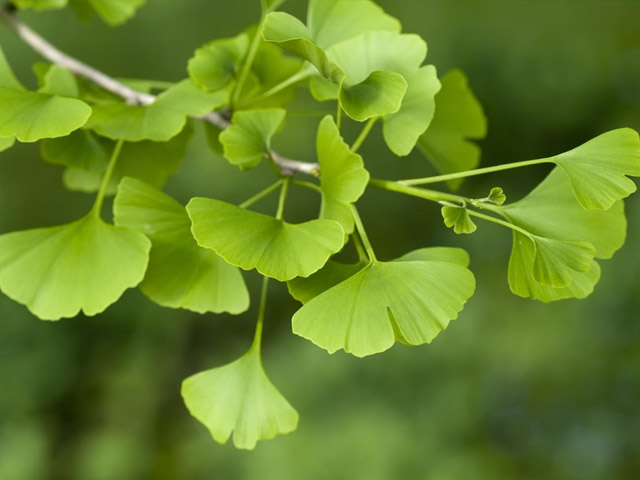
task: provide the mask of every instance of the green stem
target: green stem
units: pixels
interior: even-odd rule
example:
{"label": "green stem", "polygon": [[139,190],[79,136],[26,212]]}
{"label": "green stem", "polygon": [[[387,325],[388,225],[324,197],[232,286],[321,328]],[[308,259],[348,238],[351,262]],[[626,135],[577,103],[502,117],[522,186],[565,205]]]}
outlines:
{"label": "green stem", "polygon": [[458,204],[464,205],[471,202],[469,198],[443,192],[413,187],[393,181],[374,179],[370,179],[369,185],[377,188],[400,193],[436,202],[452,202]]}
{"label": "green stem", "polygon": [[293,184],[299,186],[316,191],[320,193],[323,193],[321,187],[313,183],[307,181],[293,180],[292,181]]}
{"label": "green stem", "polygon": [[468,214],[470,215],[498,225],[500,225],[523,234],[530,238],[531,238],[531,233],[509,222],[487,215],[471,210],[467,209]]}
{"label": "green stem", "polygon": [[339,132],[340,132],[342,127],[343,111],[339,100],[338,99],[337,103],[336,124]]}
{"label": "green stem", "polygon": [[370,262],[373,263],[377,261],[376,257],[371,244],[365,230],[362,222],[355,205],[352,205],[352,213],[355,225],[358,233],[363,244]]}
{"label": "green stem", "polygon": [[262,41],[262,33],[266,19],[265,13],[263,12],[254,36],[248,53],[238,80],[233,93],[231,103],[232,111],[237,104],[242,92],[242,90],[247,79],[261,41]]}
{"label": "green stem", "polygon": [[401,180],[398,182],[407,185],[419,185],[442,182],[462,178],[486,174],[500,171],[548,163],[553,163],[553,160],[544,158],[546,159],[541,159],[533,160],[511,163],[490,167],[443,175],[422,178],[414,179]]}
{"label": "green stem", "polygon": [[101,211],[105,196],[122,148],[124,143],[124,140],[118,140],[113,151],[107,168],[103,177],[102,182],[99,188],[95,202],[92,209],[93,214],[99,218]]}
{"label": "green stem", "polygon": [[368,256],[357,232],[354,232],[351,236],[360,261],[363,262],[368,260]]}
{"label": "green stem", "polygon": [[261,294],[258,314],[255,332],[253,342],[251,348],[256,348],[260,353],[264,319],[265,315],[267,298],[268,290],[269,278],[265,276],[262,281]]}
{"label": "green stem", "polygon": [[247,208],[255,203],[272,192],[278,188],[283,184],[284,180],[282,179],[269,186],[264,189],[241,204],[240,203],[240,208]]}
{"label": "green stem", "polygon": [[283,220],[284,209],[289,188],[291,180],[287,176],[287,178],[283,180],[282,187],[280,194],[277,212],[275,217],[279,220]]}
{"label": "green stem", "polygon": [[264,100],[297,83],[307,78],[313,74],[315,70],[313,66],[309,65],[305,65],[299,71],[268,90],[248,100],[242,104],[243,108],[247,106]]}
{"label": "green stem", "polygon": [[379,117],[374,117],[369,120],[352,146],[351,149],[355,154],[362,145],[368,136]]}

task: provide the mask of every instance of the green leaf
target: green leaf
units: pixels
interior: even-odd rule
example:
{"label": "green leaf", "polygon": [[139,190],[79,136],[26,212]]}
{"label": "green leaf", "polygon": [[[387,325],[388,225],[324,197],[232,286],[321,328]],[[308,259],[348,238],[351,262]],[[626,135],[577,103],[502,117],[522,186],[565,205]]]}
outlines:
{"label": "green leaf", "polygon": [[1,47],[0,49],[0,87],[8,88],[18,90],[24,90],[24,88],[17,78],[12,70],[4,53]]}
{"label": "green leaf", "polygon": [[282,128],[286,114],[286,110],[280,109],[264,109],[260,110],[249,110],[236,112],[233,116],[231,125],[218,136],[223,147],[225,159],[244,170],[257,166],[271,152],[271,140],[274,134]]}
{"label": "green leaf", "polygon": [[269,216],[249,211],[218,200],[202,198],[193,198],[186,207],[192,222],[192,232],[199,245],[213,250],[231,264],[247,270],[256,269],[263,275],[282,281],[287,281],[299,276],[306,277],[323,267],[329,258],[343,247],[345,234],[339,223],[332,220],[314,220],[299,224],[291,224]]}
{"label": "green leaf", "polygon": [[5,138],[0,138],[0,152],[2,152],[9,149],[14,145],[15,141],[15,137],[9,137]]}
{"label": "green leaf", "polygon": [[390,348],[396,340],[413,346],[431,342],[458,314],[475,290],[475,281],[472,273],[464,267],[455,264],[438,261],[395,261],[372,263],[351,277],[314,298],[304,305],[293,317],[293,331],[331,353],[341,349],[360,357],[382,352]]}
{"label": "green leaf", "polygon": [[67,4],[68,0],[13,0],[11,3],[19,9],[33,9],[37,11],[40,11],[52,9],[60,9],[64,8]]}
{"label": "green leaf", "polygon": [[[366,262],[351,264],[344,264],[330,259],[325,266],[319,271],[307,278],[296,278],[287,283],[290,294],[297,300],[304,304],[338,284],[348,279],[367,266]],[[431,247],[415,250],[393,260],[397,262],[406,261],[436,261],[456,264],[465,267],[469,266],[469,255],[463,249],[447,247]]]}
{"label": "green leaf", "polygon": [[309,84],[309,88],[312,95],[316,100],[321,102],[333,100],[337,100],[339,97],[339,85],[319,75],[315,75],[310,78]]}
{"label": "green leaf", "polygon": [[143,234],[129,229],[108,225],[95,215],[91,214],[67,225],[9,233],[0,236],[0,289],[12,299],[27,306],[33,314],[44,320],[56,320],[75,316],[81,311],[90,316],[100,313],[119,299],[126,289],[134,287],[142,281],[147,266],[150,242]]}
{"label": "green leaf", "polygon": [[456,234],[469,234],[474,233],[478,228],[471,218],[466,207],[452,206],[444,206],[441,210],[445,225],[449,228],[453,227]]}
{"label": "green leaf", "polygon": [[81,19],[86,20],[90,19],[90,7],[108,24],[112,26],[117,26],[123,24],[135,15],[136,11],[146,3],[146,0],[70,0],[70,5]]}
{"label": "green leaf", "polygon": [[249,295],[239,270],[228,264],[212,251],[198,246],[191,233],[191,223],[184,207],[170,197],[141,181],[131,178],[124,178],[120,183],[114,203],[114,221],[116,225],[130,228],[144,233],[152,242],[149,265],[144,279],[139,287],[142,292],[159,305],[171,308],[182,308],[201,313],[210,312],[240,314],[249,308]]}
{"label": "green leaf", "polygon": [[501,206],[506,202],[507,198],[502,188],[498,187],[495,187],[491,189],[489,196],[485,200],[486,202],[491,203],[495,205]]}
{"label": "green leaf", "polygon": [[192,81],[199,87],[208,90],[217,90],[225,87],[234,80],[249,49],[249,37],[247,33],[243,33],[233,38],[222,39],[211,42],[196,50],[193,57],[189,60],[187,70]]}
{"label": "green leaf", "polygon": [[297,428],[298,414],[266,376],[261,361],[259,348],[252,347],[244,356],[230,364],[196,374],[184,380],[182,387],[182,395],[186,405],[191,414],[208,428],[214,440],[222,444],[226,443],[233,432],[233,444],[238,448],[252,450],[258,441],[272,438],[279,434],[290,433]]}
{"label": "green leaf", "polygon": [[159,95],[154,103],[148,106],[137,106],[129,105],[119,102],[106,102],[94,105],[92,116],[87,123],[86,127],[92,129],[102,136],[115,140],[121,139],[130,142],[138,142],[144,140],[163,142],[167,141],[181,132],[187,123],[187,116],[199,116],[208,113],[227,101],[217,93],[207,93],[200,90],[189,80],[185,80],[171,87]]}
{"label": "green leaf", "polygon": [[311,33],[301,21],[289,14],[282,12],[272,12],[267,15],[263,32],[263,37],[265,41],[270,42],[308,61],[315,66],[321,75],[338,83],[340,82],[343,76],[339,68],[328,59],[325,51],[313,41]]}
{"label": "green leaf", "polygon": [[344,141],[332,117],[327,115],[320,123],[317,134],[317,155],[320,167],[321,177],[322,200],[320,218],[338,221],[347,235],[353,232],[354,225],[351,207],[363,194],[368,184],[369,176],[361,156],[352,152],[350,148]]}
{"label": "green leaf", "polygon": [[307,24],[312,37],[317,44],[325,49],[331,46],[370,31],[384,31],[400,32],[401,26],[399,21],[385,13],[380,6],[369,0],[310,0],[307,20]]}
{"label": "green leaf", "polygon": [[46,70],[42,78],[42,84],[38,91],[42,93],[71,97],[75,97],[79,96],[79,89],[76,79],[73,74],[66,69],[57,65],[48,65]]}
{"label": "green leaf", "polygon": [[[616,202],[609,211],[587,210],[581,207],[572,193],[571,186],[567,178],[557,167],[541,184],[522,200],[499,208],[496,210],[512,223],[530,234],[535,236],[533,240],[521,232],[514,232],[514,241],[509,266],[509,282],[512,290],[515,294],[548,302],[568,298],[584,298],[592,292],[600,277],[600,268],[596,262],[586,263],[586,252],[592,257],[607,259],[611,257],[623,245],[626,234],[626,221],[622,202]],[[540,238],[564,242],[564,248],[572,242],[584,242],[577,246],[576,252],[563,253],[570,258],[578,257],[574,269],[561,268],[563,278],[555,288],[541,285],[540,280],[546,276],[540,270],[536,276],[536,257],[541,252],[537,246]],[[564,286],[559,286],[569,279],[569,283]],[[584,243],[588,243],[593,249],[587,247]],[[553,283],[547,278],[545,283]],[[545,244],[542,248],[544,254]]]}
{"label": "green leaf", "polygon": [[[484,138],[487,133],[487,122],[482,107],[468,86],[468,80],[461,70],[452,70],[441,79],[442,88],[435,97],[436,108],[434,117],[426,133],[419,139],[418,147],[439,173],[445,174],[454,173],[474,169],[480,162],[481,150],[476,144],[470,141]],[[455,179],[447,183],[453,189],[457,189],[461,185],[462,179]]]}
{"label": "green leaf", "polygon": [[[42,157],[51,163],[67,166],[63,177],[65,187],[72,191],[97,192],[108,163],[109,156],[114,147],[114,143],[96,136],[93,132],[83,130],[63,138],[43,141],[42,146]],[[170,176],[177,172],[185,156],[193,130],[188,123],[182,132],[167,142],[156,142],[146,141],[124,144],[106,191],[107,195],[115,194],[118,184],[123,177],[127,176],[142,180],[157,188],[161,188]]]}
{"label": "green leaf", "polygon": [[617,201],[627,197],[637,189],[635,183],[626,176],[640,176],[640,140],[637,132],[628,128],[623,128],[605,133],[570,151],[548,159],[561,167],[569,179],[575,195],[581,205],[587,209],[594,209],[607,210]]}
{"label": "green leaf", "polygon": [[360,83],[350,86],[344,82],[340,85],[339,96],[340,103],[343,109],[352,119],[362,122],[371,118],[397,112],[400,108],[404,96],[407,90],[407,83],[402,75],[393,72],[383,71],[376,71]]}

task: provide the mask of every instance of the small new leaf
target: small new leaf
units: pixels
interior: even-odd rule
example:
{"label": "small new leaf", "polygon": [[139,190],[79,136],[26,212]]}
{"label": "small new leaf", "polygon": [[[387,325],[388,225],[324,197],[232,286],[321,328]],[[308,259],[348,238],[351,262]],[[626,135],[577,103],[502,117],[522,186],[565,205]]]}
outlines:
{"label": "small new leaf", "polygon": [[441,210],[445,225],[449,228],[453,227],[455,234],[469,234],[473,233],[477,230],[477,226],[473,221],[470,216],[467,209],[465,207],[446,205]]}
{"label": "small new leaf", "polygon": [[507,198],[502,188],[498,187],[495,187],[491,189],[489,196],[486,198],[486,202],[499,206],[503,205],[506,202]]}

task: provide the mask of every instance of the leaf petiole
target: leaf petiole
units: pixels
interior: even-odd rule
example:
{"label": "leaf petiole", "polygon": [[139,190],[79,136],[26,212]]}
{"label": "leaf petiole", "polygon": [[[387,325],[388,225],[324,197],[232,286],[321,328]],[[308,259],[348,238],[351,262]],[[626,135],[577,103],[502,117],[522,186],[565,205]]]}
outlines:
{"label": "leaf petiole", "polygon": [[367,254],[370,263],[375,263],[377,260],[374,251],[367,235],[360,217],[355,205],[351,205],[352,213],[355,225],[360,238]]}
{"label": "leaf petiole", "polygon": [[118,140],[116,143],[107,168],[103,177],[102,182],[98,191],[95,202],[92,209],[92,213],[97,217],[99,217],[109,183],[112,177],[121,151],[125,140]]}
{"label": "leaf petiole", "polygon": [[372,117],[367,123],[356,140],[351,147],[352,152],[356,153],[362,145],[368,136],[379,117]]}
{"label": "leaf petiole", "polygon": [[305,181],[296,180],[292,180],[292,184],[309,189],[322,193],[323,192],[320,186],[317,185],[311,182]]}
{"label": "leaf petiole", "polygon": [[282,220],[283,218],[285,204],[288,193],[291,179],[288,177],[283,180],[282,184],[282,188],[280,194],[277,212],[275,217],[279,220]]}
{"label": "leaf petiole", "polygon": [[254,337],[250,350],[256,349],[260,354],[263,328],[266,306],[268,291],[269,277],[264,276],[262,281],[261,294],[259,308]]}
{"label": "leaf petiole", "polygon": [[284,183],[284,179],[280,179],[273,184],[267,187],[241,204],[238,206],[241,208],[247,208],[263,198],[280,187]]}
{"label": "leaf petiole", "polygon": [[298,72],[266,91],[252,98],[250,98],[245,102],[241,104],[243,108],[255,103],[265,100],[287,88],[307,78],[313,74],[315,70],[313,66],[309,64],[305,64]]}
{"label": "leaf petiole", "polygon": [[252,66],[260,44],[262,40],[262,33],[266,19],[266,12],[262,11],[261,18],[251,44],[237,83],[234,89],[231,100],[231,109],[234,110],[238,102]]}

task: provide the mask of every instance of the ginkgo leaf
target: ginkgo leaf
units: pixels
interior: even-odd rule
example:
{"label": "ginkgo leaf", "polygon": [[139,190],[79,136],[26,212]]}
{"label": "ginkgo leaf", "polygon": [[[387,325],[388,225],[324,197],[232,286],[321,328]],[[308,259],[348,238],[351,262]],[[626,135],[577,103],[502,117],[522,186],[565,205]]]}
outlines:
{"label": "ginkgo leaf", "polygon": [[13,0],[11,3],[19,9],[33,9],[37,11],[47,10],[52,9],[60,9],[64,8],[67,4],[68,0]]}
{"label": "ginkgo leaf", "polygon": [[392,262],[374,262],[347,279],[309,301],[293,317],[293,331],[331,353],[341,349],[360,357],[382,352],[389,349],[397,340],[413,346],[431,342],[456,317],[475,290],[475,279],[469,270],[456,264],[437,261],[396,261]]}
{"label": "ginkgo leaf", "polygon": [[536,252],[533,267],[533,276],[540,285],[561,288],[568,286],[571,282],[571,272],[588,273],[595,255],[595,248],[591,243],[584,241],[571,241],[552,239],[530,235],[530,240],[535,244]]}
{"label": "ginkgo leaf", "polygon": [[[623,244],[626,236],[626,221],[622,202],[618,202],[608,210],[587,210],[581,207],[574,196],[568,179],[560,169],[556,167],[541,184],[522,200],[496,209],[502,215],[515,225],[529,234],[534,235],[533,239],[521,232],[515,231],[512,253],[509,264],[509,283],[514,294],[547,302],[569,298],[584,298],[592,292],[600,277],[600,268],[594,260],[587,263],[587,256],[606,259],[611,257]],[[581,242],[577,247],[576,252],[562,253],[570,258],[578,257],[574,268],[561,268],[562,281],[551,281],[547,278],[543,283],[557,283],[556,287],[542,285],[540,279],[546,277],[545,273],[539,271],[536,276],[536,258],[540,251],[540,238],[566,242],[564,246],[571,246],[571,242]]]}
{"label": "ginkgo leaf", "polygon": [[116,225],[131,228],[145,234],[152,242],[149,264],[144,280],[139,287],[142,292],[159,305],[172,308],[183,308],[200,313],[210,312],[239,314],[249,308],[249,295],[239,270],[228,264],[212,251],[198,246],[191,233],[191,223],[184,207],[170,197],[143,182],[130,178],[124,178],[120,183],[114,203],[114,221]]}
{"label": "ginkgo leaf", "polygon": [[493,187],[488,196],[485,200],[489,203],[500,206],[506,202],[507,198],[502,188],[498,187]]}
{"label": "ginkgo leaf", "polygon": [[[480,163],[481,149],[470,140],[478,140],[484,138],[487,133],[487,121],[481,105],[468,86],[468,80],[461,70],[452,70],[441,79],[442,88],[435,97],[435,113],[429,128],[419,140],[418,147],[438,172],[445,174],[461,172],[475,168]],[[448,182],[449,186],[454,189],[458,188],[463,180],[456,179]]]}
{"label": "ginkgo leaf", "polygon": [[12,299],[27,306],[32,313],[43,320],[56,320],[75,316],[81,311],[90,316],[100,313],[119,299],[126,289],[134,287],[142,281],[147,265],[151,243],[144,235],[136,231],[106,224],[97,216],[91,214],[77,221],[60,226],[9,233],[0,236],[0,289]]}
{"label": "ginkgo leaf", "polygon": [[272,438],[279,434],[290,433],[297,428],[298,414],[267,377],[262,365],[259,348],[253,346],[244,356],[230,364],[196,374],[184,380],[182,386],[182,396],[190,414],[207,427],[215,441],[224,444],[233,433],[233,441],[236,448],[252,450],[258,441]]}
{"label": "ginkgo leaf", "polygon": [[326,79],[320,75],[316,74],[311,77],[309,81],[309,88],[312,95],[316,100],[321,102],[333,100],[337,100],[339,97],[339,85],[331,81]]}
{"label": "ginkgo leaf", "polygon": [[371,0],[310,0],[307,18],[307,24],[312,37],[319,46],[325,49],[331,46],[370,31],[387,31],[400,32],[401,24],[397,19],[385,13],[381,7]]}
{"label": "ginkgo leaf", "polygon": [[[361,262],[353,264],[344,264],[330,259],[325,266],[319,271],[307,278],[296,278],[287,283],[290,294],[297,300],[304,304],[329,289],[346,280],[367,266],[367,262]],[[465,267],[469,266],[470,261],[468,253],[464,249],[447,247],[429,247],[412,251],[394,260],[398,262],[403,261],[434,261],[452,263]]]}
{"label": "ginkgo leaf", "polygon": [[354,120],[362,122],[374,117],[378,117],[397,112],[400,108],[407,89],[407,83],[403,76],[394,72],[382,71],[377,71],[372,73],[360,83],[350,85],[345,82],[340,85],[339,96],[340,104],[344,111]]}
{"label": "ginkgo leaf", "polygon": [[231,264],[247,270],[256,269],[263,275],[282,281],[287,281],[299,276],[307,277],[321,268],[331,256],[343,248],[345,233],[338,222],[331,220],[314,220],[299,224],[291,224],[269,216],[247,210],[218,200],[202,198],[193,198],[186,207],[192,222],[192,233],[200,246],[212,249]]}
{"label": "ginkgo leaf", "polygon": [[246,55],[249,48],[249,36],[245,32],[233,38],[222,39],[211,42],[196,50],[193,57],[189,60],[187,70],[192,81],[201,88],[209,90],[217,90],[226,86],[236,77],[242,61]]}
{"label": "ginkgo leaf", "polygon": [[623,128],[605,133],[570,151],[548,159],[561,167],[569,179],[575,195],[581,205],[587,209],[594,209],[607,210],[617,201],[627,197],[637,189],[635,183],[626,176],[640,176],[640,140],[637,132],[628,128]]}
{"label": "ginkgo leaf", "polygon": [[0,152],[7,150],[13,146],[15,142],[15,137],[11,137],[3,138],[0,137]]}
{"label": "ginkgo leaf", "polygon": [[477,230],[477,226],[471,218],[468,211],[465,207],[453,206],[444,206],[441,210],[445,225],[449,228],[453,227],[455,234],[469,234],[473,233]]}
{"label": "ginkgo leaf", "polygon": [[71,6],[79,17],[88,20],[91,16],[91,8],[109,25],[116,26],[123,24],[135,15],[136,11],[146,3],[146,0],[68,0]]}
{"label": "ginkgo leaf", "polygon": [[[107,166],[110,153],[114,147],[113,142],[97,136],[92,131],[82,130],[60,139],[46,140],[42,143],[41,153],[44,159],[51,163],[67,166],[63,178],[65,187],[72,191],[94,192],[98,191]],[[156,142],[146,141],[124,144],[106,190],[107,195],[115,194],[118,184],[123,177],[127,176],[142,180],[160,189],[172,174],[177,172],[185,155],[193,130],[188,123],[181,133],[166,142]]]}
{"label": "ginkgo leaf", "polygon": [[41,85],[38,91],[46,94],[74,97],[79,96],[79,89],[76,79],[73,74],[66,69],[57,65],[49,65],[43,76]]}
{"label": "ginkgo leaf", "polygon": [[231,125],[220,134],[219,139],[223,147],[224,155],[228,161],[244,170],[257,166],[271,152],[271,140],[274,134],[282,127],[286,114],[286,110],[280,109],[263,109],[261,110],[248,110],[236,112],[233,116]]}
{"label": "ginkgo leaf", "polygon": [[321,180],[322,200],[320,218],[338,221],[347,235],[353,231],[354,225],[351,207],[363,194],[367,186],[370,176],[365,167],[361,156],[352,152],[350,148],[344,141],[332,117],[327,115],[320,123],[317,134],[317,156],[321,173]]}
{"label": "ginkgo leaf", "polygon": [[166,90],[158,96],[155,102],[148,106],[138,106],[130,105],[120,102],[105,102],[94,105],[93,112],[85,127],[95,131],[100,135],[115,140],[121,139],[130,142],[135,142],[146,140],[161,142],[167,141],[182,131],[186,124],[188,116],[196,116],[203,115],[218,107],[226,102],[226,96],[222,96],[218,93],[207,93],[198,89],[190,80],[184,80]]}

